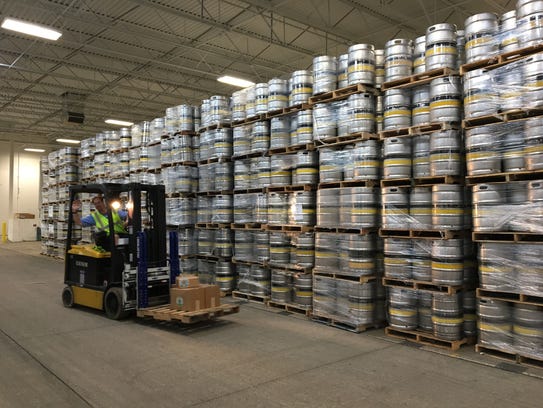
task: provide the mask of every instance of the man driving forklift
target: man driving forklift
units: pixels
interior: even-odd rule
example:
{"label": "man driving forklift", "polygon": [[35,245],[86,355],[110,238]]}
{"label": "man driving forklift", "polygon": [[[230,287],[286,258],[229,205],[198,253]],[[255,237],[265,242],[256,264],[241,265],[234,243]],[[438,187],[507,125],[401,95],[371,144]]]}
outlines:
{"label": "man driving forklift", "polygon": [[[72,206],[73,222],[81,227],[88,227],[95,226],[96,230],[94,236],[96,246],[100,247],[107,251],[111,250],[109,237],[110,233],[109,229],[108,212],[107,206],[102,195],[95,195],[91,201],[95,208],[95,211],[88,215],[81,217],[80,212],[82,204],[80,200],[74,200]],[[114,227],[115,241],[115,245],[118,245],[120,237],[125,237],[129,233],[126,229],[130,216],[129,211],[115,209],[115,205],[113,205],[111,210]],[[116,200],[113,204],[118,203]]]}

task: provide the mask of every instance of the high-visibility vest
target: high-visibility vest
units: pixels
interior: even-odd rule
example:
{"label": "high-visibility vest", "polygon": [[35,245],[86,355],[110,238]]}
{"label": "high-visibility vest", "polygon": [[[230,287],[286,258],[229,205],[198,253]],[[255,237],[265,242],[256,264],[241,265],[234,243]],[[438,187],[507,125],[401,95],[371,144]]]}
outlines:
{"label": "high-visibility vest", "polygon": [[[109,230],[109,223],[107,215],[102,215],[99,211],[95,211],[91,214],[95,222],[95,225],[98,231],[104,231],[109,236],[110,231]],[[112,211],[112,215],[115,233],[127,233],[124,227],[122,220],[116,211]]]}

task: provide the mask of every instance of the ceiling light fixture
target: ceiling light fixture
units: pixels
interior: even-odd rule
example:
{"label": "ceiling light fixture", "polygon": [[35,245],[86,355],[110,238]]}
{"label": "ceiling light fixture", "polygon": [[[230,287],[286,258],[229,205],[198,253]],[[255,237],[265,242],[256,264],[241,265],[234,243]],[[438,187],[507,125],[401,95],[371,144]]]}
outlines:
{"label": "ceiling light fixture", "polygon": [[38,37],[55,41],[61,37],[62,33],[58,31],[42,26],[20,20],[9,18],[5,18],[1,26],[2,28]]}
{"label": "ceiling light fixture", "polygon": [[244,79],[239,78],[226,75],[218,78],[217,77],[217,81],[231,85],[240,87],[245,88],[250,86],[255,85],[255,83]]}
{"label": "ceiling light fixture", "polygon": [[79,140],[71,139],[59,138],[55,140],[60,143],[75,144],[80,144],[80,142]]}
{"label": "ceiling light fixture", "polygon": [[45,149],[35,148],[24,148],[24,151],[31,152],[41,153],[45,152]]}
{"label": "ceiling light fixture", "polygon": [[114,125],[125,126],[132,126],[133,124],[133,122],[124,121],[120,120],[111,119],[107,119],[106,118],[105,123]]}

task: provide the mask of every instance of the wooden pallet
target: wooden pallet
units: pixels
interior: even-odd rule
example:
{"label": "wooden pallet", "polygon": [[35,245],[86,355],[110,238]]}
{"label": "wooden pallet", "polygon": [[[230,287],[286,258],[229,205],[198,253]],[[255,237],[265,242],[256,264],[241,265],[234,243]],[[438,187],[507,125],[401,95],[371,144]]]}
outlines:
{"label": "wooden pallet", "polygon": [[196,193],[194,192],[176,192],[172,193],[166,193],[166,198],[171,198],[186,197],[190,198],[192,197],[196,197]]}
{"label": "wooden pallet", "polygon": [[226,195],[230,195],[234,194],[234,191],[232,190],[219,190],[215,191],[200,191],[196,193],[199,196],[209,196]]}
{"label": "wooden pallet", "polygon": [[198,259],[212,261],[231,261],[232,257],[230,256],[219,256],[208,254],[197,254],[196,257]]}
{"label": "wooden pallet", "polygon": [[270,298],[270,296],[265,296],[255,295],[247,293],[236,291],[232,291],[232,298],[237,299],[243,299],[252,302],[266,304],[266,303]]}
{"label": "wooden pallet", "polygon": [[394,287],[404,289],[410,289],[422,291],[431,292],[445,293],[449,295],[452,295],[464,290],[467,290],[462,286],[451,286],[434,284],[431,282],[411,280],[409,279],[399,279],[383,277],[382,282],[383,286]]}
{"label": "wooden pallet", "polygon": [[276,186],[270,186],[266,187],[266,192],[271,193],[271,192],[284,193],[288,193],[302,191],[312,191],[316,189],[316,185],[310,184],[305,184],[303,185],[298,185]]}
{"label": "wooden pallet", "polygon": [[196,136],[198,133],[194,131],[189,131],[183,130],[185,131],[178,131],[173,134],[173,136],[180,135],[192,136]]}
{"label": "wooden pallet", "polygon": [[313,269],[313,267],[305,267],[294,264],[288,263],[290,264],[282,264],[272,263],[268,261],[264,263],[265,265],[266,266],[273,269],[280,270],[287,272],[296,273],[302,272],[303,273],[310,273]]}
{"label": "wooden pallet", "polygon": [[438,78],[445,77],[453,75],[457,75],[460,73],[458,71],[450,68],[439,68],[412,75],[407,77],[382,83],[381,90],[383,91],[391,89],[405,88],[409,88],[424,85],[429,83],[433,80]]}
{"label": "wooden pallet", "polygon": [[208,229],[226,229],[230,228],[231,224],[229,223],[197,223],[196,226],[196,228]]}
{"label": "wooden pallet", "polygon": [[412,178],[405,178],[383,179],[379,182],[382,188],[387,187],[399,187],[422,186],[432,186],[438,184],[464,184],[464,177],[455,175],[445,175],[443,176],[431,176]]}
{"label": "wooden pallet", "polygon": [[312,109],[312,105],[311,105],[307,103],[301,103],[284,108],[275,110],[268,111],[267,115],[266,113],[266,118],[269,119],[276,117],[279,117],[293,114],[303,110],[307,110]]}
{"label": "wooden pallet", "polygon": [[379,136],[376,134],[365,132],[358,132],[346,135],[331,137],[321,138],[315,139],[315,143],[317,148],[328,147],[326,148],[343,146],[347,144],[353,144],[361,141],[372,140],[379,140]]}
{"label": "wooden pallet", "polygon": [[195,161],[180,161],[178,162],[164,163],[160,166],[163,168],[180,166],[195,167],[199,164]]}
{"label": "wooden pallet", "polygon": [[308,317],[311,316],[312,308],[311,306],[305,306],[287,303],[284,303],[271,300],[266,301],[266,306],[274,308],[277,308],[285,310],[287,312],[293,313],[302,314]]}
{"label": "wooden pallet", "polygon": [[543,293],[539,296],[526,294],[514,293],[476,288],[476,296],[479,298],[487,298],[522,304],[527,304],[539,306],[543,306]]}
{"label": "wooden pallet", "polygon": [[460,123],[452,122],[438,122],[434,123],[394,129],[386,130],[379,132],[379,136],[381,140],[392,137],[408,137],[421,135],[430,133],[438,131],[455,130],[460,129]]}
{"label": "wooden pallet", "polygon": [[508,172],[488,174],[474,175],[466,176],[466,184],[471,185],[487,183],[507,183],[515,181],[526,181],[543,179],[543,170],[533,170],[529,171]]}
{"label": "wooden pallet", "polygon": [[244,118],[246,119],[233,121],[232,120],[231,127],[237,127],[254,123],[258,121],[262,121],[267,119],[267,114],[265,113],[261,113],[263,114],[258,114],[250,117]]}
{"label": "wooden pallet", "polygon": [[484,68],[488,70],[494,69],[506,64],[508,64],[525,57],[543,51],[543,43],[516,50],[490,57],[486,59],[465,64],[460,67],[460,74],[463,75],[468,72],[478,69]]}
{"label": "wooden pallet", "polygon": [[265,224],[257,223],[231,223],[229,228],[236,230],[246,230],[257,231],[264,230],[265,228]]}
{"label": "wooden pallet", "polygon": [[268,231],[277,232],[313,232],[314,228],[313,226],[299,225],[283,225],[267,224],[265,229]]}
{"label": "wooden pallet", "polygon": [[448,340],[439,338],[430,333],[413,330],[408,330],[393,328],[389,326],[385,328],[385,334],[391,337],[397,338],[423,345],[428,345],[453,351],[457,351],[463,344],[471,344],[475,341],[471,338],[465,338],[458,340]]}
{"label": "wooden pallet", "polygon": [[266,262],[256,261],[250,260],[243,260],[232,257],[232,262],[233,264],[250,265],[248,266],[252,265],[263,266],[263,267],[267,266]]}
{"label": "wooden pallet", "polygon": [[451,239],[461,237],[467,234],[465,230],[435,230],[431,229],[427,230],[415,229],[395,229],[381,228],[379,231],[379,235],[382,237],[395,238],[408,238],[441,239]]}
{"label": "wooden pallet", "polygon": [[374,281],[378,278],[372,275],[370,276],[356,276],[348,275],[340,273],[330,272],[330,270],[322,267],[317,267],[313,269],[313,277],[323,277],[341,281],[345,281],[353,283],[358,283],[363,284]]}
{"label": "wooden pallet", "polygon": [[468,129],[488,125],[514,122],[543,115],[543,109],[534,109],[528,108],[526,109],[517,109],[479,117],[473,118],[467,118],[462,121],[462,129]]}
{"label": "wooden pallet", "polygon": [[309,100],[310,105],[314,105],[320,103],[328,103],[343,100],[354,94],[365,93],[371,93],[375,95],[379,94],[378,90],[375,87],[362,84],[355,84],[346,87],[323,93],[310,97]]}
{"label": "wooden pallet", "polygon": [[217,163],[224,163],[231,162],[231,158],[229,157],[214,157],[198,161],[198,165],[200,166],[201,165]]}
{"label": "wooden pallet", "polygon": [[238,155],[233,154],[232,156],[232,160],[241,160],[250,158],[261,157],[267,156],[267,151],[262,151],[264,152],[252,152],[244,154]]}
{"label": "wooden pallet", "polygon": [[379,180],[345,180],[343,181],[327,182],[323,182],[318,184],[318,189],[344,188],[355,187],[374,187],[379,185]]}
{"label": "wooden pallet", "polygon": [[174,321],[186,324],[190,324],[202,321],[214,319],[223,316],[239,312],[239,305],[229,304],[224,304],[213,308],[203,309],[197,311],[187,312],[181,311],[169,306],[161,306],[137,310],[137,317],[149,317],[156,320],[167,321]]}
{"label": "wooden pallet", "polygon": [[312,320],[326,325],[356,333],[360,333],[368,330],[381,327],[381,323],[362,324],[358,324],[341,317],[337,316],[332,316],[321,312],[317,312],[313,311],[312,316],[311,315]]}
{"label": "wooden pallet", "polygon": [[318,226],[314,227],[315,232],[334,233],[343,233],[354,234],[367,235],[373,233],[375,233],[379,230],[376,228],[366,228],[360,229],[354,228],[334,227]]}
{"label": "wooden pallet", "polygon": [[288,154],[293,153],[300,151],[312,151],[316,149],[315,143],[307,143],[303,144],[293,145],[290,146],[278,148],[270,149],[268,151],[268,155],[284,154]]}
{"label": "wooden pallet", "polygon": [[265,187],[261,187],[259,188],[239,189],[235,189],[233,190],[233,194],[247,194],[264,193],[266,192],[266,188]]}
{"label": "wooden pallet", "polygon": [[497,347],[493,346],[489,346],[480,344],[476,344],[475,348],[476,352],[480,353],[521,365],[533,366],[539,368],[543,368],[543,356],[537,358],[534,356],[528,356],[523,354],[519,354],[513,351],[501,349]]}
{"label": "wooden pallet", "polygon": [[543,234],[539,233],[521,232],[475,232],[475,230],[472,234],[472,240],[478,242],[534,242],[543,243]]}
{"label": "wooden pallet", "polygon": [[202,127],[198,129],[198,133],[203,133],[207,131],[212,130],[224,128],[231,128],[231,123],[216,123],[206,127]]}

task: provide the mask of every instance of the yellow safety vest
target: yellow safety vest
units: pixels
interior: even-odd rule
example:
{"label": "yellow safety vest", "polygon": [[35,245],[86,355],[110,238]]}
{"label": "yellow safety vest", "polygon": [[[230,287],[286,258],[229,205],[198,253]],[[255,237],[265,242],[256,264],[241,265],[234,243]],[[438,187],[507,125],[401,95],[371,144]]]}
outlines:
{"label": "yellow safety vest", "polygon": [[[109,223],[107,215],[103,215],[98,211],[94,211],[92,214],[93,220],[94,218],[96,228],[100,231],[104,231],[109,236],[110,231],[109,230]],[[127,233],[124,227],[122,220],[116,211],[112,211],[112,215],[115,233]]]}

